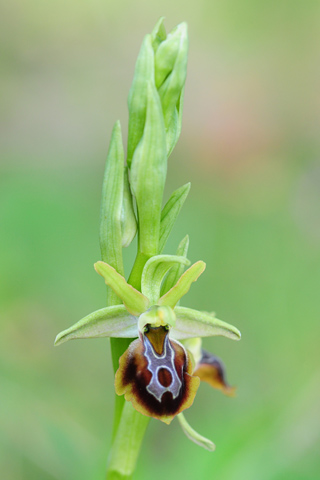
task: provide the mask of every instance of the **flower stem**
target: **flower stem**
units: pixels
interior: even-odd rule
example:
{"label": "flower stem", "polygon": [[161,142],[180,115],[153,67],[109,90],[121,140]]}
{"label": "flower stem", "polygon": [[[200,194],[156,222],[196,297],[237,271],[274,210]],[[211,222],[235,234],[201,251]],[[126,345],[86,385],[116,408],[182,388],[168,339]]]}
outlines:
{"label": "flower stem", "polygon": [[125,402],[122,412],[116,435],[114,439],[111,451],[109,458],[107,474],[106,480],[128,480],[132,478],[142,442],[150,418],[141,414],[135,410],[130,402]]}
{"label": "flower stem", "polygon": [[[113,367],[115,373],[119,367],[119,358],[125,351],[128,347],[132,341],[132,339],[128,339],[110,338],[110,343],[112,359]],[[119,424],[121,416],[125,401],[123,396],[119,396],[115,394],[114,414],[112,439],[114,440]]]}
{"label": "flower stem", "polygon": [[142,252],[138,251],[131,273],[128,280],[128,283],[138,290],[141,291],[141,279],[143,268],[146,263],[150,257]]}
{"label": "flower stem", "polygon": [[[132,408],[131,403],[125,401],[124,397],[115,395],[114,417],[113,422],[112,447],[110,457],[110,463],[108,468],[107,479],[113,480],[131,478],[131,476],[121,476],[117,471],[111,471],[113,465],[117,460],[121,456],[121,462],[131,465],[133,456],[135,465],[138,456],[145,430],[150,419],[142,415]],[[128,282],[135,288],[141,290],[141,279],[143,268],[149,257],[138,251]],[[112,360],[113,364],[114,372],[116,372],[119,366],[119,359],[131,343],[132,339],[128,339],[110,338]],[[137,424],[138,435],[140,439],[138,443],[134,443],[134,448],[131,452],[129,447],[123,443],[125,438],[131,437],[134,439],[137,434],[135,426]],[[128,419],[127,423],[122,418]],[[132,472],[133,474],[134,464],[133,466]],[[128,458],[125,462],[126,456]]]}

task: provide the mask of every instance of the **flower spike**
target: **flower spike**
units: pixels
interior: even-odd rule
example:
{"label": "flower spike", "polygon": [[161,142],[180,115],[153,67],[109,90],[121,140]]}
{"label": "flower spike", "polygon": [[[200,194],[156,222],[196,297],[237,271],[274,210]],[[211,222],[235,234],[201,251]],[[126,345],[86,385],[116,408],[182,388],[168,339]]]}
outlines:
{"label": "flower spike", "polygon": [[[224,365],[220,359],[203,350],[201,337],[221,335],[237,341],[242,336],[237,328],[216,318],[214,314],[179,306],[179,302],[207,267],[202,260],[191,265],[187,257],[189,242],[188,235],[180,242],[176,255],[163,255],[162,251],[190,189],[189,182],[172,193],[163,208],[163,201],[168,159],[180,135],[187,64],[188,44],[187,24],[181,23],[167,35],[161,18],[151,33],[144,38],[135,68],[134,77],[128,100],[129,117],[126,159],[124,152],[120,123],[116,122],[111,137],[103,182],[100,225],[101,261],[94,263],[95,270],[103,277],[107,287],[107,307],[93,312],[56,336],[55,346],[73,339],[110,337],[111,354],[115,375],[115,412],[112,443],[107,478],[132,478],[135,463],[148,420],[152,417],[168,424],[177,416],[183,431],[190,440],[212,452],[216,446],[189,425],[182,412],[192,405],[201,380],[229,395],[233,395],[235,389],[227,385]],[[122,249],[131,243],[137,233],[136,258],[127,282],[125,278]]]}

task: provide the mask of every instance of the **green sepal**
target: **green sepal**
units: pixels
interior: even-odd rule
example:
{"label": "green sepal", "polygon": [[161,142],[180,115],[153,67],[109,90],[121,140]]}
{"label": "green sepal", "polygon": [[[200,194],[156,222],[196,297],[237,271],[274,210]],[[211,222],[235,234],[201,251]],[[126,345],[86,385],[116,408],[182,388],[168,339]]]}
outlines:
{"label": "green sepal", "polygon": [[159,244],[159,252],[161,253],[165,245],[173,227],[183,205],[187,197],[191,186],[190,182],[181,187],[174,191],[165,205],[162,210],[161,215],[160,231]]}
{"label": "green sepal", "polygon": [[[184,271],[184,264],[177,264],[172,267],[165,278],[161,287],[161,296],[168,292],[177,282],[179,278],[180,278]],[[187,234],[182,240],[179,245],[176,254],[178,256],[182,256],[186,259],[189,245],[189,237]]]}
{"label": "green sepal", "polygon": [[123,183],[124,155],[120,122],[116,121],[112,133],[106,164],[103,182],[101,207],[100,222],[100,246],[102,259],[107,262],[121,274],[123,274],[122,245],[121,218],[123,199]]}
{"label": "green sepal", "polygon": [[209,451],[213,452],[214,451],[216,447],[214,443],[210,440],[204,437],[194,430],[189,424],[182,413],[181,413],[177,415],[178,419],[183,431],[188,438],[195,443]]}
{"label": "green sepal", "polygon": [[135,316],[130,315],[123,305],[117,305],[104,308],[96,311],[88,315],[69,328],[59,333],[56,338],[54,344],[57,346],[69,340],[77,339],[107,337],[128,338],[133,338],[138,336],[137,319]]}
{"label": "green sepal", "polygon": [[127,283],[124,277],[119,274],[116,270],[106,263],[101,261],[97,261],[94,265],[95,270],[104,278],[106,284],[110,286],[116,294],[123,302],[125,306],[129,313],[133,315],[138,316],[143,312],[147,310],[149,306],[149,301],[143,294]]}
{"label": "green sepal", "polygon": [[180,256],[168,255],[157,255],[149,259],[145,265],[142,273],[141,284],[141,290],[142,294],[146,296],[149,300],[151,305],[157,303],[160,296],[160,292],[162,280],[170,268],[177,264],[180,264],[186,266],[190,265],[190,261],[184,257]]}
{"label": "green sepal", "polygon": [[192,283],[195,282],[205,269],[206,265],[203,261],[199,261],[194,264],[180,277],[175,286],[170,289],[167,293],[160,298],[158,304],[171,306],[171,308],[174,308],[182,297],[188,292]]}
{"label": "green sepal", "polygon": [[134,152],[143,135],[146,117],[148,90],[148,83],[151,82],[154,84],[154,51],[152,45],[152,39],[151,35],[146,35],[143,41],[136,63],[134,76],[128,98],[129,119],[128,132],[127,163],[130,168]]}
{"label": "green sepal", "polygon": [[237,328],[229,324],[218,319],[212,314],[184,307],[177,306],[174,310],[177,318],[175,327],[171,332],[173,337],[180,340],[197,337],[222,336],[235,340],[240,340],[241,334]]}
{"label": "green sepal", "polygon": [[148,256],[150,256],[158,254],[160,226],[161,208],[167,169],[166,140],[161,106],[158,94],[153,84],[149,81],[148,88],[148,96],[146,120],[142,138],[135,150],[132,160],[130,171],[130,182],[132,191],[136,199],[139,225],[139,236],[138,241],[139,251]]}
{"label": "green sepal", "polygon": [[155,53],[161,43],[162,42],[167,38],[166,31],[163,23],[164,21],[164,17],[161,17],[156,24],[154,28],[151,33],[151,40],[154,51]]}
{"label": "green sepal", "polygon": [[138,330],[143,333],[143,328],[148,324],[154,327],[165,326],[174,327],[176,320],[176,316],[174,312],[171,307],[165,306],[157,306],[155,305],[151,307],[147,311],[140,315],[138,322]]}
{"label": "green sepal", "polygon": [[122,247],[128,247],[134,238],[136,234],[137,230],[137,223],[135,214],[133,206],[133,200],[130,188],[128,176],[128,169],[129,168],[125,167],[123,177],[123,197],[121,217]]}

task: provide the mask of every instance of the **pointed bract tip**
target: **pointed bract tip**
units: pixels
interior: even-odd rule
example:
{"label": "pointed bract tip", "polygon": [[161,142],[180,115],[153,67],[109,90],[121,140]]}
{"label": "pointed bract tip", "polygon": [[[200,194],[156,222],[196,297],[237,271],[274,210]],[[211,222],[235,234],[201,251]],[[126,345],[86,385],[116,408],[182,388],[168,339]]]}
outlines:
{"label": "pointed bract tip", "polygon": [[182,33],[181,34],[187,35],[188,31],[188,25],[185,21],[180,23],[175,27],[174,27],[170,33],[171,34],[172,34],[178,31]]}
{"label": "pointed bract tip", "polygon": [[55,348],[57,346],[58,346],[67,341],[64,337],[64,332],[60,332],[56,337],[54,343]]}
{"label": "pointed bract tip", "polygon": [[234,337],[233,339],[237,341],[241,340],[241,333],[235,326],[233,332],[234,333]]}

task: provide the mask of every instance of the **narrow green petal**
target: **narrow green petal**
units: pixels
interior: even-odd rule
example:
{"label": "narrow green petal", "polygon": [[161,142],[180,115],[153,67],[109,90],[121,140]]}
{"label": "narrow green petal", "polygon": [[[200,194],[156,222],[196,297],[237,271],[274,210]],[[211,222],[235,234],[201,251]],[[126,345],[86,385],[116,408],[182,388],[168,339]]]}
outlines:
{"label": "narrow green petal", "polygon": [[[179,278],[180,278],[184,271],[184,264],[177,264],[172,267],[165,278],[161,288],[161,296],[168,292],[177,282]],[[176,254],[178,256],[184,256],[186,259],[189,245],[189,237],[187,234],[182,240],[179,245]]]}
{"label": "narrow green petal", "polygon": [[107,337],[130,338],[138,337],[137,318],[129,314],[125,307],[122,305],[116,305],[98,310],[88,315],[69,328],[59,333],[55,340],[55,345],[57,346],[69,340],[75,339]]}
{"label": "narrow green petal", "polygon": [[187,197],[190,190],[191,183],[189,182],[173,192],[171,196],[166,204],[162,210],[161,215],[160,231],[159,244],[159,252],[161,252],[165,246],[165,245],[173,227],[183,205]]}
{"label": "narrow green petal", "polygon": [[106,263],[100,261],[95,263],[94,267],[98,274],[100,274],[104,279],[106,284],[110,286],[121,300],[122,300],[127,310],[133,315],[139,316],[142,313],[148,309],[149,303],[148,299],[141,293],[133,287],[126,282],[125,278],[117,273],[116,270]]}
{"label": "narrow green petal", "polygon": [[168,270],[176,264],[188,265],[190,264],[189,260],[181,256],[167,255],[157,255],[149,259],[144,267],[142,275],[141,286],[142,294],[146,296],[149,300],[151,304],[156,304],[160,296],[160,290],[162,281],[164,277]]}
{"label": "narrow green petal", "polygon": [[186,420],[183,414],[181,413],[177,415],[177,416],[183,431],[188,438],[195,443],[209,451],[213,452],[214,451],[216,447],[214,443],[208,439],[202,436],[193,429]]}
{"label": "narrow green petal", "polygon": [[203,261],[198,261],[189,268],[180,278],[174,287],[169,290],[165,295],[160,298],[158,304],[171,306],[171,308],[174,308],[178,302],[189,290],[192,283],[195,282],[205,269],[206,265]]}
{"label": "narrow green petal", "polygon": [[172,337],[178,339],[184,339],[196,337],[223,336],[235,340],[240,340],[241,334],[237,328],[214,317],[214,315],[184,307],[176,307],[174,310],[177,318],[175,327],[171,331]]}

